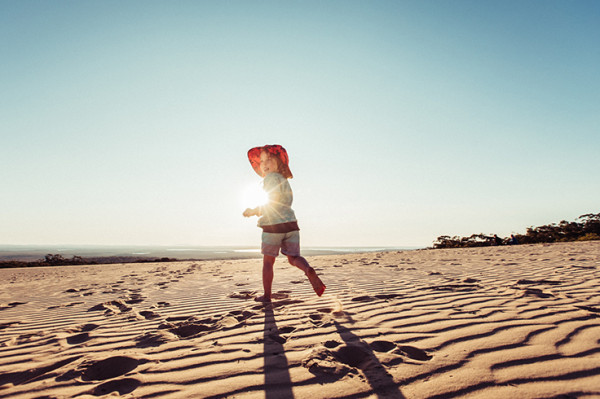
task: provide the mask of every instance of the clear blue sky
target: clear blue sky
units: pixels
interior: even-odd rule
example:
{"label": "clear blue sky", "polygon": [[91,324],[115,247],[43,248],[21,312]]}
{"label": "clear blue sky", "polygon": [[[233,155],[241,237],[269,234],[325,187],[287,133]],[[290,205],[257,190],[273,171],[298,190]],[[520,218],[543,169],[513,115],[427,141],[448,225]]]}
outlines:
{"label": "clear blue sky", "polygon": [[296,211],[302,231],[303,246],[429,246],[438,235],[525,232],[526,228],[600,211],[600,1],[58,1],[0,0],[0,244],[97,244],[258,245],[261,237],[255,219],[242,218],[244,188],[259,183],[245,156],[252,146],[279,143],[289,150]]}

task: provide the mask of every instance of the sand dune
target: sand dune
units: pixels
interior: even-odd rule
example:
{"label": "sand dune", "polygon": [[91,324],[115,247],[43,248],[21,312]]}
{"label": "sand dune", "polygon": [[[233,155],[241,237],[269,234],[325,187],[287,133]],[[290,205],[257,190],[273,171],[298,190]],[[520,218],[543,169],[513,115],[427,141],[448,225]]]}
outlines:
{"label": "sand dune", "polygon": [[600,397],[600,242],[358,254],[309,258],[329,288],[319,299],[302,273],[280,260],[276,264],[274,290],[278,292],[272,305],[261,305],[252,299],[261,292],[261,260],[213,261],[41,268],[0,270],[0,398],[91,398],[110,394],[139,398],[543,398]]}

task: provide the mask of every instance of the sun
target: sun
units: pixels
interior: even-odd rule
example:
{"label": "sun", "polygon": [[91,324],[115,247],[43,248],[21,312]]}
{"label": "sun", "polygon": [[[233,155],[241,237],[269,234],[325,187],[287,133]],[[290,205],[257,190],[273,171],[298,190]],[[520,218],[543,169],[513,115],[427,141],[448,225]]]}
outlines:
{"label": "sun", "polygon": [[242,193],[241,203],[244,208],[253,208],[264,205],[268,203],[268,196],[266,192],[262,189],[261,185],[257,184],[247,184]]}

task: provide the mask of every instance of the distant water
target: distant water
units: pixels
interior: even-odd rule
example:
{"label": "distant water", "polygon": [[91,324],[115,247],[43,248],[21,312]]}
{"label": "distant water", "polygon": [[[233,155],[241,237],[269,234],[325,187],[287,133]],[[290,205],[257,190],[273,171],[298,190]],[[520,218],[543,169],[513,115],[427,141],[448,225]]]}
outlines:
{"label": "distant water", "polygon": [[[74,256],[80,256],[86,258],[111,257],[152,258],[161,258],[166,257],[180,259],[224,259],[257,258],[262,257],[259,247],[228,246],[217,246],[213,247],[203,246],[97,246],[90,245],[86,246],[81,245],[65,246],[19,245],[0,245],[0,260],[11,260],[32,261],[42,259],[48,254],[58,254],[66,258],[70,258]],[[418,249],[418,247],[304,247],[301,254],[307,256],[336,254],[406,250]]]}

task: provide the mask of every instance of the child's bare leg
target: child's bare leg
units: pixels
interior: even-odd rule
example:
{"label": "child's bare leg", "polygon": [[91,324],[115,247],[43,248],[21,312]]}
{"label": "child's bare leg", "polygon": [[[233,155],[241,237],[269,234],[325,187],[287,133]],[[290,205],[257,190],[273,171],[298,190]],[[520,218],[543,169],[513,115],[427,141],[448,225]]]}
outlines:
{"label": "child's bare leg", "polygon": [[262,274],[264,291],[264,295],[256,298],[257,301],[264,302],[271,302],[272,286],[274,275],[273,268],[276,258],[272,256],[264,255],[263,260],[263,267]]}
{"label": "child's bare leg", "polygon": [[309,264],[306,259],[300,256],[288,256],[288,260],[290,264],[299,268],[305,273],[309,280],[314,290],[318,296],[322,295],[326,288],[325,284],[321,281],[316,272]]}
{"label": "child's bare leg", "polygon": [[295,266],[300,269],[306,274],[311,267],[306,260],[306,259],[300,256],[287,256],[288,260],[291,265]]}

